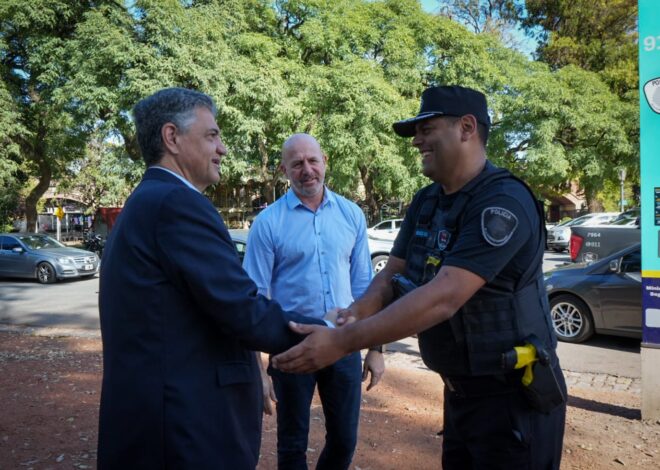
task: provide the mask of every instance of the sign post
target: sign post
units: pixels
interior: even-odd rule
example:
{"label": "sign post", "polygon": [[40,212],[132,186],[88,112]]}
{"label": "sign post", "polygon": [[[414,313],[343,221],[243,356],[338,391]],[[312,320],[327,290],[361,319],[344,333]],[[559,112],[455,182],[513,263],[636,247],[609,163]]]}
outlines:
{"label": "sign post", "polygon": [[61,241],[61,220],[64,214],[63,208],[59,206],[55,208],[56,224],[56,237],[58,241]]}
{"label": "sign post", "polygon": [[660,173],[657,169],[660,152],[660,84],[660,4],[655,0],[638,0],[640,97],[640,141],[641,213],[642,269],[642,306],[643,314],[641,354],[642,368],[642,418],[648,420],[660,418],[660,371],[657,365],[660,361]]}

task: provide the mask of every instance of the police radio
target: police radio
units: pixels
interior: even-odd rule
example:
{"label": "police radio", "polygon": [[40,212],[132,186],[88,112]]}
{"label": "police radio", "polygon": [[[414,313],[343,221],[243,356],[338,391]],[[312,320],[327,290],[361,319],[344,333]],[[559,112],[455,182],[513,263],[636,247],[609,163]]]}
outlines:
{"label": "police radio", "polygon": [[402,274],[396,274],[392,277],[391,281],[395,295],[395,299],[402,297],[418,287],[415,283]]}

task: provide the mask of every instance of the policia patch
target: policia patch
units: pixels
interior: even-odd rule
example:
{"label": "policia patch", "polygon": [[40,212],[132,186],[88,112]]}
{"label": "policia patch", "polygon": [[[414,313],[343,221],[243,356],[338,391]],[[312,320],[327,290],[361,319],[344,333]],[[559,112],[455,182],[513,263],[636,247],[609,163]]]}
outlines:
{"label": "policia patch", "polygon": [[483,210],[481,217],[481,228],[484,239],[490,244],[497,247],[505,245],[509,241],[518,225],[518,219],[514,214],[505,208],[497,207],[489,207]]}

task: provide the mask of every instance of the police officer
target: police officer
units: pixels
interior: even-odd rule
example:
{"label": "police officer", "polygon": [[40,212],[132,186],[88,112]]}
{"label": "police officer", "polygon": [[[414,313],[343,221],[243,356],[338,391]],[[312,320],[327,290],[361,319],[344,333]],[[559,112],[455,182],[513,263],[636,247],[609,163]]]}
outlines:
{"label": "police officer", "polygon": [[[425,89],[418,116],[393,124],[396,134],[410,138],[422,157],[422,172],[434,182],[417,193],[410,205],[386,266],[374,279],[364,296],[340,314],[345,326],[334,330],[306,325],[291,325],[295,331],[310,334],[301,344],[274,358],[274,366],[290,372],[306,372],[336,361],[337,357],[370,345],[383,344],[417,332],[423,359],[428,367],[441,375],[445,384],[443,452],[443,469],[559,469],[565,420],[565,384],[555,352],[557,342],[551,325],[541,269],[545,240],[542,209],[525,183],[487,161],[485,149],[490,125],[485,96],[478,91],[453,85]],[[531,383],[522,384],[522,369],[504,368],[502,356],[525,344],[533,344],[538,358]]]}

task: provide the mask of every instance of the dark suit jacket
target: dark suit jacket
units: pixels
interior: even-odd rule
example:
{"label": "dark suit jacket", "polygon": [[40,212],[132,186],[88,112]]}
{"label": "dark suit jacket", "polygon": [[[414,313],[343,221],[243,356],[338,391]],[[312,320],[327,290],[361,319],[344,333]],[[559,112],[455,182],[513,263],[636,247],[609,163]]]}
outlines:
{"label": "dark suit jacket", "polygon": [[288,319],[309,323],[309,319],[282,311],[278,304],[258,295],[256,287],[243,270],[223,220],[208,199],[163,170],[149,168],[140,184],[127,201],[107,241],[101,266],[99,299],[104,365],[100,413],[98,464],[100,469],[158,468],[221,469],[254,469],[258,460],[261,434],[262,398],[261,379],[252,349],[277,354],[301,340],[287,328]]}

